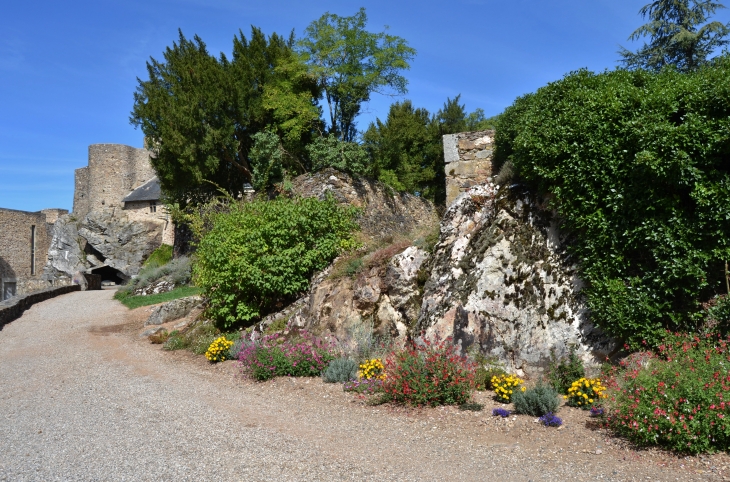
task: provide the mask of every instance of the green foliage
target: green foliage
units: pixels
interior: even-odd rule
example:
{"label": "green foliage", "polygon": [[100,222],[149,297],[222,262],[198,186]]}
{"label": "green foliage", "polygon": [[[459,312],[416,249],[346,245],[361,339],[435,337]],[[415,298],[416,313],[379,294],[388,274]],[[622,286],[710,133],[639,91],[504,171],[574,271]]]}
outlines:
{"label": "green foliage", "polygon": [[332,360],[322,374],[323,380],[328,383],[343,383],[357,379],[358,363],[354,360],[347,358],[337,358]]}
{"label": "green foliage", "polygon": [[718,332],[724,335],[730,331],[730,295],[719,295],[712,299],[704,305],[705,315],[704,327],[706,331],[714,332]]}
{"label": "green foliage", "polygon": [[426,340],[417,343],[410,343],[403,349],[395,351],[388,357],[385,364],[386,376],[383,382],[383,389],[388,400],[398,403],[420,406],[459,405],[469,402],[474,386],[474,365],[458,355],[451,339],[433,343]]}
{"label": "green foliage", "polygon": [[658,354],[643,352],[633,355],[618,368],[609,382],[609,395],[604,402],[609,408],[607,422],[616,432],[641,445],[659,445],[675,451],[695,454],[699,453],[730,450],[730,404],[728,400],[730,389],[730,377],[728,373],[729,340],[715,335],[697,336],[674,334],[668,334],[660,345]]}
{"label": "green foliage", "polygon": [[252,138],[254,142],[249,154],[249,159],[252,170],[252,185],[255,190],[264,190],[275,183],[283,181],[284,175],[284,164],[283,160],[286,155],[278,135],[269,130],[253,133]]}
{"label": "green foliage", "polygon": [[119,290],[114,297],[130,309],[162,303],[185,297],[198,295],[201,291],[199,288],[191,286],[182,286],[167,292],[151,295],[130,296],[128,292]]}
{"label": "green foliage", "polygon": [[[211,323],[199,322],[190,327],[184,332],[175,330],[171,332],[167,340],[163,345],[163,349],[170,351],[183,349],[187,349],[198,355],[202,355],[206,352],[213,341],[221,335],[220,331]],[[225,337],[232,340],[236,338],[235,334],[226,334]]]}
{"label": "green foliage", "polygon": [[559,359],[555,356],[554,351],[551,354],[551,358],[547,372],[547,378],[551,386],[560,393],[565,395],[573,382],[585,376],[585,371],[583,363],[580,357],[576,353],[576,348],[571,346],[567,357]]}
{"label": "green foliage", "polygon": [[557,391],[551,386],[539,383],[535,387],[529,388],[523,392],[518,390],[512,397],[515,413],[539,417],[548,413],[552,413],[556,412],[559,406],[559,400]]}
{"label": "green foliage", "polygon": [[313,171],[317,171],[327,167],[331,167],[344,172],[348,172],[354,174],[367,175],[371,175],[370,162],[367,151],[360,145],[356,143],[343,141],[332,135],[322,137],[317,137],[306,148],[309,155]]}
{"label": "green foliage", "polygon": [[[244,182],[252,182],[253,172],[248,160],[250,151],[255,141],[250,135],[271,128],[284,140],[289,152],[301,154],[314,126],[318,123],[319,113],[313,101],[320,96],[318,88],[292,50],[293,37],[286,39],[275,34],[268,38],[257,28],[253,27],[250,40],[241,33],[234,38],[232,60],[222,54],[217,58],[209,54],[203,40],[196,36],[188,41],[180,31],[178,41],[164,51],[164,61],[150,60],[147,64],[149,80],[139,80],[130,122],[142,130],[155,154],[151,160],[167,198],[181,206],[207,198],[214,192],[214,184],[236,195]],[[286,166],[295,171],[300,168],[297,163]]]}
{"label": "green foliage", "polygon": [[145,262],[143,263],[143,267],[159,267],[165,265],[170,262],[173,258],[173,246],[164,244],[162,245],[152,252]]}
{"label": "green foliage", "polygon": [[501,115],[497,132],[496,168],[509,159],[522,180],[551,195],[552,207],[556,209],[565,231],[575,236],[569,251],[581,265],[581,276],[588,284],[584,290],[594,323],[631,346],[656,345],[664,329],[695,330],[701,321],[700,302],[711,298],[724,290],[723,260],[730,259],[730,137],[730,58],[724,57],[687,75],[667,69],[659,73],[621,70],[597,74],[581,70],[521,98]]}
{"label": "green foliage", "polygon": [[352,234],[357,227],[354,221],[355,209],[340,206],[332,198],[322,201],[314,198],[300,199],[278,198],[274,200],[229,204],[227,212],[212,213],[209,221],[212,228],[203,235],[198,246],[194,275],[196,285],[201,287],[209,301],[208,314],[223,328],[240,323],[249,323],[271,312],[280,303],[288,301],[307,290],[312,274],[324,268],[341,252],[355,246]]}
{"label": "green foliage", "polygon": [[492,379],[495,377],[499,377],[507,375],[506,371],[502,367],[491,365],[485,366],[480,364],[475,371],[475,386],[477,390],[493,390]]}
{"label": "green foliage", "polygon": [[437,180],[442,172],[437,169],[443,164],[443,156],[439,126],[426,109],[415,109],[410,101],[392,103],[385,123],[377,119],[375,123],[371,123],[368,129],[363,135],[364,146],[370,153],[373,159],[373,175],[396,190],[419,194],[431,200],[440,199],[445,196],[437,187]]}
{"label": "green foliage", "polygon": [[342,17],[327,12],[319,19],[311,23],[305,30],[305,37],[297,43],[298,50],[310,68],[310,72],[317,80],[318,86],[323,92],[329,111],[330,124],[329,132],[346,141],[354,141],[356,134],[355,119],[360,112],[361,105],[369,100],[373,92],[382,93],[390,89],[397,94],[405,94],[407,81],[399,72],[409,68],[409,62],[417,52],[402,38],[384,33],[373,33],[365,30],[367,21],[366,11],[363,7],[352,17]]}
{"label": "green foliage", "polygon": [[717,9],[725,8],[722,4],[709,0],[656,0],[642,7],[640,13],[644,18],[649,17],[650,21],[633,32],[628,39],[637,40],[642,37],[650,36],[650,44],[646,44],[635,53],[623,48],[619,52],[623,58],[622,63],[628,68],[643,68],[657,71],[669,64],[684,72],[695,70],[707,62],[707,57],[718,48],[728,44],[727,36],[730,32],[730,23],[725,25],[716,21],[704,24]]}
{"label": "green foliage", "polygon": [[169,333],[167,340],[163,344],[163,349],[169,351],[181,350],[186,348],[185,340],[182,334],[179,331],[175,330]]}

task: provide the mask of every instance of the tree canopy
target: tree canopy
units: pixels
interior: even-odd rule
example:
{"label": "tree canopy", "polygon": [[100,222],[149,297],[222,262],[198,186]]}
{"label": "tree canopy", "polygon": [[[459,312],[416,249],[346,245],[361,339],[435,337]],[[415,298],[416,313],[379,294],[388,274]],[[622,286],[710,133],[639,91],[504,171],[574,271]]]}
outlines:
{"label": "tree canopy", "polygon": [[248,159],[255,141],[253,134],[268,129],[274,130],[282,140],[284,150],[292,155],[284,158],[292,170],[304,170],[295,160],[302,152],[321,116],[314,100],[319,97],[318,87],[292,49],[294,39],[292,34],[288,39],[275,34],[267,38],[258,28],[252,27],[250,41],[241,32],[234,38],[232,60],[222,54],[217,58],[209,54],[203,40],[196,36],[189,41],[180,30],[178,41],[164,51],[164,62],[152,58],[147,62],[148,80],[138,80],[130,122],[143,131],[154,154],[152,162],[166,194],[174,201],[184,204],[215,189],[214,183],[232,193],[240,192],[244,183],[253,181],[254,170]]}
{"label": "tree canopy", "polygon": [[730,23],[726,25],[716,21],[705,23],[717,9],[725,8],[722,4],[709,0],[657,0],[644,6],[640,11],[642,17],[649,18],[649,22],[635,30],[628,39],[635,40],[646,36],[650,37],[650,41],[634,53],[622,47],[619,52],[622,57],[621,62],[629,69],[642,68],[653,70],[659,70],[665,66],[672,65],[681,71],[692,71],[707,62],[709,56],[718,48],[728,44],[727,36],[730,32]]}
{"label": "tree canopy", "polygon": [[327,13],[307,27],[304,38],[297,43],[297,49],[309,67],[324,95],[329,113],[329,133],[334,134],[344,141],[353,141],[357,134],[355,119],[360,112],[362,104],[368,101],[373,92],[403,94],[407,92],[407,80],[400,73],[409,68],[409,62],[417,52],[402,38],[384,33],[373,33],[366,30],[367,16],[363,7],[355,15],[348,17]]}

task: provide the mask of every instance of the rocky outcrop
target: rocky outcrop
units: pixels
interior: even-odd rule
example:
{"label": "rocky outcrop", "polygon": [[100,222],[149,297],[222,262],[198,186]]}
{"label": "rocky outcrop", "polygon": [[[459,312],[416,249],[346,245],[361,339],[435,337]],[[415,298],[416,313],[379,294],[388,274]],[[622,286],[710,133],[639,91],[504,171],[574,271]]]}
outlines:
{"label": "rocky outcrop", "polygon": [[300,175],[292,181],[292,192],[303,197],[316,197],[323,200],[329,193],[339,202],[357,207],[362,209],[358,222],[364,235],[373,238],[382,238],[407,233],[421,226],[438,223],[438,214],[433,204],[422,198],[406,193],[398,193],[382,183],[361,178],[355,178],[333,169],[325,169],[319,172]]}
{"label": "rocky outcrop", "polygon": [[262,321],[262,325],[268,325],[284,317],[293,326],[306,327],[316,332],[326,331],[342,336],[355,326],[365,323],[372,324],[373,328],[378,334],[396,338],[406,338],[410,327],[418,320],[421,295],[418,284],[418,276],[422,265],[428,258],[427,252],[420,248],[412,246],[396,254],[383,266],[372,267],[352,278],[348,276],[330,277],[330,268],[316,277],[312,284],[309,294],[281,312],[271,315]]}
{"label": "rocky outcrop", "polygon": [[425,285],[422,305],[416,329],[425,331],[428,338],[453,337],[463,350],[476,346],[483,354],[498,359],[512,372],[532,374],[540,373],[550,360],[551,351],[557,356],[566,355],[572,346],[589,366],[598,364],[614,348],[614,342],[605,336],[590,323],[586,307],[580,295],[581,282],[571,261],[564,253],[564,241],[560,237],[551,213],[543,208],[539,202],[517,186],[497,190],[491,183],[473,188],[461,195],[447,211],[441,223],[440,238],[430,262],[431,274]]}
{"label": "rocky outcrop", "polygon": [[160,325],[164,323],[182,318],[189,315],[192,310],[202,305],[203,299],[198,296],[192,296],[177,299],[170,301],[159,306],[154,309],[145,324],[145,326],[152,325]]}
{"label": "rocky outcrop", "polygon": [[91,211],[83,219],[78,220],[71,215],[61,216],[53,227],[51,244],[44,276],[54,279],[72,276],[79,271],[84,272],[105,267],[113,268],[123,278],[129,278],[138,274],[143,262],[161,243],[161,231],[155,221],[133,221],[113,210]]}

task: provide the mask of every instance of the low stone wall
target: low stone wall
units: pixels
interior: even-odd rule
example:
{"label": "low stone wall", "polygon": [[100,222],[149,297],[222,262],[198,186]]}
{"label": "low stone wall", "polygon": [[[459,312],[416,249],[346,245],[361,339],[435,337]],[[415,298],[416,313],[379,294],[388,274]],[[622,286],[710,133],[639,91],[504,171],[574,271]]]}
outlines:
{"label": "low stone wall", "polygon": [[34,304],[53,298],[57,296],[75,291],[80,291],[81,287],[78,285],[70,285],[68,286],[56,287],[24,295],[14,297],[6,301],[0,302],[0,329],[6,324],[15,320],[21,316],[25,310],[29,308]]}

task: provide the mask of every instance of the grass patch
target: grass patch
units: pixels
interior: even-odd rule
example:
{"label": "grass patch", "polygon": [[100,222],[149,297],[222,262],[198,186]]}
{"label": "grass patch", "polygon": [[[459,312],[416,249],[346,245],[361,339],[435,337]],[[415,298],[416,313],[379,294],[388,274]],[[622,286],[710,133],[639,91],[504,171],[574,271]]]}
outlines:
{"label": "grass patch", "polygon": [[131,309],[165,302],[180,298],[197,295],[201,292],[201,288],[190,286],[183,286],[174,289],[168,292],[145,296],[129,296],[127,292],[119,291],[115,294],[114,298],[118,300],[127,307]]}

